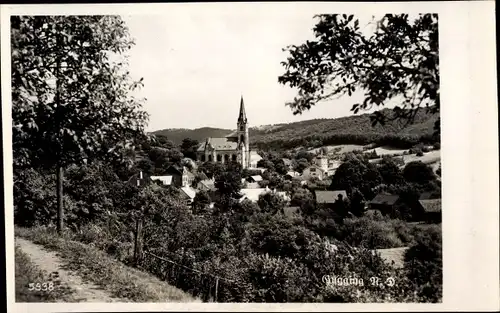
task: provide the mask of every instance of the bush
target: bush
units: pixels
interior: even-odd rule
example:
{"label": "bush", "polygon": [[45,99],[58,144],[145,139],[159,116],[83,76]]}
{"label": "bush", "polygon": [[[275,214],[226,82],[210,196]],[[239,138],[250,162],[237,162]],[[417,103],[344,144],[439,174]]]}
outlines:
{"label": "bush", "polygon": [[442,295],[442,231],[438,228],[428,228],[425,232],[421,232],[416,239],[416,244],[407,250],[405,257],[405,267],[408,271],[407,275],[409,280],[413,283],[418,295],[426,302],[437,302],[441,301]]}
{"label": "bush", "polygon": [[29,227],[37,225],[48,225],[55,222],[56,214],[56,190],[55,175],[47,174],[43,174],[33,169],[27,169],[14,172],[14,221],[17,225]]}
{"label": "bush", "polygon": [[405,245],[391,223],[387,221],[373,221],[365,217],[360,218],[349,218],[344,220],[344,224],[341,228],[341,234],[338,240],[344,240],[351,245],[358,247],[363,247],[369,249],[379,249],[401,247]]}

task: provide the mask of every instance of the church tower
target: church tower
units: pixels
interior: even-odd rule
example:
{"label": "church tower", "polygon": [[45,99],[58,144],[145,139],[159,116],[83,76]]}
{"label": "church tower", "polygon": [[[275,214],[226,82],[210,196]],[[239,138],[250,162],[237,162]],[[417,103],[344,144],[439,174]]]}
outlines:
{"label": "church tower", "polygon": [[249,156],[250,158],[249,142],[248,125],[243,98],[241,95],[240,106],[240,110],[237,125],[238,146],[240,157],[241,163],[243,168],[248,168],[250,163]]}

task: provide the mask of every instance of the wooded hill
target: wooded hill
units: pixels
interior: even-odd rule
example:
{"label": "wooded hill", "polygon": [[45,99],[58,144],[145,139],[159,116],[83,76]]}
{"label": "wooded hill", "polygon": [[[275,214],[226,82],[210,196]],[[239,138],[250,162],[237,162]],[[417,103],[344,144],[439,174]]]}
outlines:
{"label": "wooded hill", "polygon": [[[319,147],[324,145],[343,144],[368,144],[373,143],[404,148],[408,148],[420,142],[432,143],[440,140],[433,136],[434,125],[438,118],[438,114],[431,114],[422,109],[416,116],[412,124],[407,125],[402,121],[397,120],[387,122],[383,125],[378,124],[373,126],[370,118],[371,114],[356,115],[332,119],[318,119],[250,128],[251,147],[265,150],[272,149],[290,149],[300,147]],[[205,127],[196,129],[166,129],[153,132],[153,134],[164,135],[177,144],[181,143],[184,138],[189,138],[201,141],[208,137],[221,137],[229,134],[234,130]],[[382,111],[390,114],[390,108]]]}

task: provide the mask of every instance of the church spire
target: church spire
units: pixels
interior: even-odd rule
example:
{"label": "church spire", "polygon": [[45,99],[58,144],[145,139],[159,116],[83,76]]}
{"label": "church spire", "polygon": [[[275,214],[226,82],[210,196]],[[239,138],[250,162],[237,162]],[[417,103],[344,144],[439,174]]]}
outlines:
{"label": "church spire", "polygon": [[247,122],[247,118],[246,116],[245,109],[244,105],[243,96],[241,96],[240,105],[240,110],[239,114],[238,123],[242,122],[245,123]]}

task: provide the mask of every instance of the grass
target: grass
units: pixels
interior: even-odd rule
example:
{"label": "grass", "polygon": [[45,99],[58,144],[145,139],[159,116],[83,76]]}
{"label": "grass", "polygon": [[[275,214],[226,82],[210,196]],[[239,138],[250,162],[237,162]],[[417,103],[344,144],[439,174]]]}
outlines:
{"label": "grass", "polygon": [[56,232],[45,228],[15,228],[15,235],[29,240],[34,243],[39,244],[50,250],[57,251],[68,269],[74,271],[85,280],[89,281],[104,288],[108,292],[115,297],[134,302],[199,302],[201,301],[177,288],[174,287],[152,275],[127,266],[94,247],[75,241],[69,240],[66,235],[58,236]]}
{"label": "grass", "polygon": [[[16,302],[72,302],[72,296],[73,290],[60,285],[57,281],[52,280],[48,273],[40,269],[30,260],[29,256],[22,252],[20,248],[16,245],[15,250],[15,296]],[[39,284],[46,284],[53,283],[53,285],[44,285],[47,286],[54,286],[54,289],[50,291],[44,291],[30,290],[30,284]]]}

